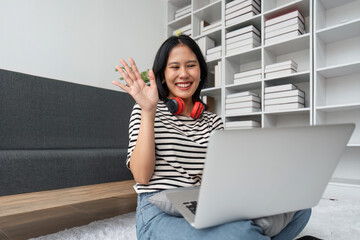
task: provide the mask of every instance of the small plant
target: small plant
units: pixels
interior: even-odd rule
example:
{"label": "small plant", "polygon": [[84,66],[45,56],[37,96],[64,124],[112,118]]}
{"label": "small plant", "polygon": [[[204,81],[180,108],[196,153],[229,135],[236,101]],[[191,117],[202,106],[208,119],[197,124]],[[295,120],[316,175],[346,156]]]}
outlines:
{"label": "small plant", "polygon": [[[147,85],[151,84],[149,83],[150,81],[148,76],[149,70],[149,69],[146,70],[140,73],[141,77]],[[124,78],[122,77],[118,78],[121,80],[124,80]],[[122,66],[121,68],[125,70],[124,66],[123,68]],[[115,71],[119,71],[116,69],[115,67]],[[130,69],[132,70],[131,66]]]}

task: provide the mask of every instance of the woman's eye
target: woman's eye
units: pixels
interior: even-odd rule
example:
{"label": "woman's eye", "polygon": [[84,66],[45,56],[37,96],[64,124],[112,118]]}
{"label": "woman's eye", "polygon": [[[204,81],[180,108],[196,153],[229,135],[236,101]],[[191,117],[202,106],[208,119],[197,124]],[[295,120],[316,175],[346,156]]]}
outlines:
{"label": "woman's eye", "polygon": [[172,66],[171,68],[176,69],[180,68],[177,66]]}
{"label": "woman's eye", "polygon": [[187,67],[191,67],[189,68],[194,67],[197,65],[190,65]]}

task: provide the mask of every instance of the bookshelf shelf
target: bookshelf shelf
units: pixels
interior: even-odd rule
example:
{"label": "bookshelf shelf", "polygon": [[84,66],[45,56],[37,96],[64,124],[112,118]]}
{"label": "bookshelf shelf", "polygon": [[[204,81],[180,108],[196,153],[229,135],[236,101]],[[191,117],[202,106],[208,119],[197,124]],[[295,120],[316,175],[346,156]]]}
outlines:
{"label": "bookshelf shelf", "polygon": [[[265,10],[264,15],[266,19],[269,19],[292,11],[299,10],[303,13],[304,17],[309,16],[310,12],[310,9],[309,0],[304,1],[300,0],[296,0],[298,1],[287,1],[288,3],[287,4],[283,4],[284,1],[267,1],[263,1],[264,6]],[[278,2],[282,5],[278,6]],[[275,4],[273,3],[276,2]]]}
{"label": "bookshelf shelf", "polygon": [[277,84],[275,85],[284,84],[288,82],[295,83],[308,82],[310,77],[310,71],[303,71],[301,72],[293,73],[293,74],[281,77],[275,78],[265,78],[264,81],[268,83],[270,83],[271,82]]}
{"label": "bookshelf shelf", "polygon": [[343,104],[332,105],[324,106],[320,106],[316,107],[316,109],[324,112],[332,112],[339,111],[356,110],[360,110],[360,101],[359,103]]}
{"label": "bookshelf shelf", "polygon": [[324,67],[317,69],[317,73],[326,78],[331,78],[348,75],[359,73],[360,73],[360,61],[356,61],[356,62],[349,63],[336,65],[337,66]]}
{"label": "bookshelf shelf", "polygon": [[[277,127],[307,125],[336,124],[352,122],[360,126],[360,12],[360,0],[261,0],[261,9],[260,14],[240,19],[230,25],[226,25],[226,5],[233,0],[188,0],[182,1],[168,0],[168,15],[167,20],[168,35],[172,35],[177,28],[191,23],[192,29],[192,37],[196,40],[207,37],[214,41],[215,46],[222,46],[221,56],[207,63],[210,70],[209,78],[214,79],[214,68],[221,61],[221,86],[204,89],[201,95],[213,97],[215,102],[215,113],[222,117],[224,124],[229,122],[251,120],[259,122],[262,127]],[[304,34],[270,44],[265,44],[265,25],[268,20],[298,10],[305,19],[305,29]],[[360,127],[356,128],[337,169],[337,174],[332,181],[336,183],[353,184],[360,187],[360,169],[353,166],[360,166]],[[304,93],[304,108],[276,111],[266,111],[265,100],[265,87],[293,84]],[[238,93],[248,91],[258,95],[261,102],[261,111],[238,114],[226,114],[226,98]],[[226,50],[229,43],[227,36],[232,32],[252,25],[260,31],[260,45],[252,43],[255,48],[239,48],[238,52],[231,51],[229,55]],[[296,72],[286,76],[266,78],[266,75],[275,76],[265,71],[266,66],[285,62],[290,60],[297,64]],[[261,76],[246,78],[244,82],[254,79],[254,83],[234,84],[234,74],[243,73],[261,68]],[[210,23],[221,21],[221,26],[201,35],[200,28],[201,21],[206,21]],[[178,10],[191,4],[191,13],[174,21],[174,13]]]}
{"label": "bookshelf shelf", "polygon": [[269,45],[265,45],[264,48],[268,51],[272,52],[274,54],[278,55],[282,55],[290,53],[309,49],[310,45],[310,35],[311,34],[307,33],[298,37],[291,39],[286,40],[276,43]]}
{"label": "bookshelf shelf", "polygon": [[186,15],[170,22],[169,21],[168,26],[174,29],[180,28],[191,23],[191,14],[187,14],[189,15]]}
{"label": "bookshelf shelf", "polygon": [[301,108],[299,109],[294,109],[278,111],[265,111],[264,114],[267,115],[294,115],[305,114],[309,114],[310,110],[310,108]]}
{"label": "bookshelf shelf", "polygon": [[360,36],[360,18],[358,19],[357,19],[333,26],[318,30],[317,33],[319,39],[326,44],[327,44],[355,37]]}

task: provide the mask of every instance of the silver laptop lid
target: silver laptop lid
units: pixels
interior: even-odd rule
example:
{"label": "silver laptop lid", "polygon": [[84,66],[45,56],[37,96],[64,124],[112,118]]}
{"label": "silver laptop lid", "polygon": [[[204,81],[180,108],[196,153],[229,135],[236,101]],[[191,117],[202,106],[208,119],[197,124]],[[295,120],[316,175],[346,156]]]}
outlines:
{"label": "silver laptop lid", "polygon": [[212,226],[239,219],[250,219],[313,207],[318,203],[334,171],[354,128],[354,124],[343,124],[341,125],[309,126],[305,127],[255,129],[247,130],[227,130],[215,132],[210,138],[202,183],[200,191],[195,219],[195,226],[199,228]]}

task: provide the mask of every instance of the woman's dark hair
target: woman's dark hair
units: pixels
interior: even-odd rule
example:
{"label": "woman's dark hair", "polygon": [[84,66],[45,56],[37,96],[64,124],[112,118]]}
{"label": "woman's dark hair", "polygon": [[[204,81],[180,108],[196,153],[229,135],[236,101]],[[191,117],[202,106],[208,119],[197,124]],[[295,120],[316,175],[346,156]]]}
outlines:
{"label": "woman's dark hair", "polygon": [[153,70],[156,80],[157,87],[160,100],[165,101],[168,95],[169,95],[169,91],[167,85],[162,81],[166,78],[164,73],[166,68],[169,55],[170,51],[176,46],[180,44],[183,44],[187,46],[193,51],[196,56],[199,63],[200,69],[200,82],[198,87],[193,95],[193,99],[196,101],[199,101],[203,103],[200,98],[200,94],[201,90],[204,86],[207,80],[208,70],[206,62],[199,47],[195,41],[190,37],[186,35],[181,35],[177,36],[171,36],[162,44],[157,53],[154,61],[152,70]]}

